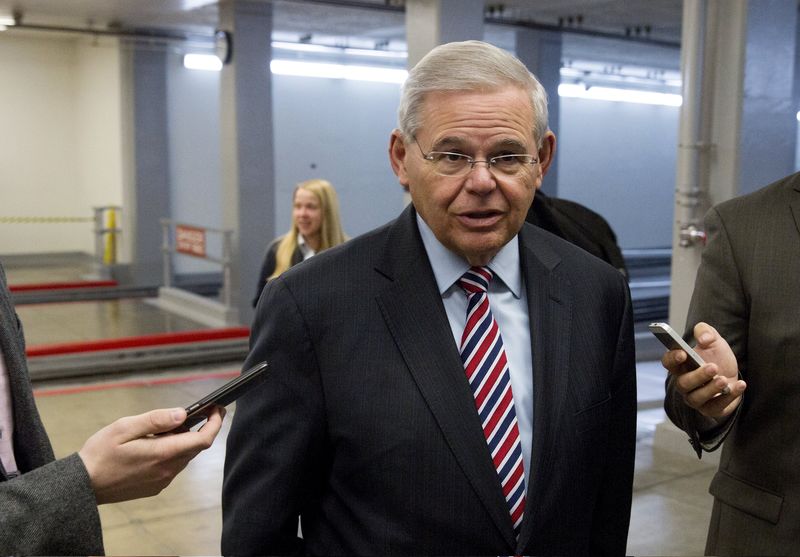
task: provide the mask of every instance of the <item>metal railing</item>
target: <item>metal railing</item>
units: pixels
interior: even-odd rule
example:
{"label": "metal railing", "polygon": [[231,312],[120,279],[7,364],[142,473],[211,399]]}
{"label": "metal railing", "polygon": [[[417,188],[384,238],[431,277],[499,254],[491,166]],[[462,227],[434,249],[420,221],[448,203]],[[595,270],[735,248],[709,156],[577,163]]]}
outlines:
{"label": "metal railing", "polygon": [[[222,266],[222,287],[220,293],[220,300],[227,307],[231,307],[231,259],[233,230],[215,228],[178,222],[171,219],[160,219],[162,231],[163,282],[165,287],[170,287],[172,283],[172,255],[177,254],[202,259]],[[207,251],[209,234],[218,234],[221,239],[220,255],[210,255]]]}

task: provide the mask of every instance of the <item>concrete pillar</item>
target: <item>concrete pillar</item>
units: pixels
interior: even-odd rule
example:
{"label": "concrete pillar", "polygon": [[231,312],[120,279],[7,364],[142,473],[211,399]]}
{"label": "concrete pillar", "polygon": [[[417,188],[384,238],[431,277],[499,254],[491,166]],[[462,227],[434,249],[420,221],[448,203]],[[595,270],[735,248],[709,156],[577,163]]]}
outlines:
{"label": "concrete pillar", "polygon": [[261,262],[266,246],[276,236],[273,131],[270,63],[271,55],[272,4],[253,0],[225,0],[219,4],[220,29],[231,32],[233,49],[230,62],[223,67],[221,78],[221,109],[220,113],[223,199],[223,228],[233,230],[231,281],[232,305],[238,309],[240,322],[248,324],[253,314],[250,302],[255,293]]}
{"label": "concrete pillar", "polygon": [[[484,4],[483,0],[407,0],[405,8],[407,47],[408,56],[407,65],[411,70],[422,57],[438,45],[450,42],[468,40],[483,40]],[[404,195],[404,203],[411,203],[411,195],[407,191]]]}
{"label": "concrete pillar", "polygon": [[484,0],[407,0],[405,9],[406,13],[406,33],[408,49],[408,68],[412,67],[429,51],[437,45],[449,42],[475,39],[483,40]]}
{"label": "concrete pillar", "polygon": [[[696,85],[700,90],[684,91],[684,95],[702,96],[700,149],[703,155],[697,175],[697,194],[694,201],[676,197],[676,217],[673,252],[670,320],[678,331],[683,329],[702,249],[702,243],[680,246],[680,227],[686,223],[702,228],[702,217],[711,206],[738,195],[750,192],[794,171],[797,131],[794,78],[797,42],[797,6],[794,0],[686,0],[684,11],[699,7],[705,16],[703,52],[697,54],[702,60],[705,76]],[[687,213],[686,203],[693,205]],[[679,179],[681,161],[679,156]]]}
{"label": "concrete pillar", "polygon": [[133,43],[125,69],[125,79],[129,84],[130,97],[123,102],[128,112],[123,118],[129,132],[123,142],[127,160],[123,193],[123,229],[127,232],[122,236],[131,260],[128,274],[121,272],[120,281],[140,285],[155,286],[161,284],[162,274],[161,233],[160,218],[171,217],[169,187],[170,176],[168,138],[167,97],[167,51],[150,48]]}
{"label": "concrete pillar", "polygon": [[[521,29],[516,32],[516,55],[539,80],[546,90],[548,97],[549,127],[555,134],[558,141],[560,104],[558,93],[558,87],[560,83],[560,74],[562,51],[562,34],[559,32],[528,29]],[[542,189],[546,194],[554,197],[558,195],[558,164],[553,164],[543,182]]]}

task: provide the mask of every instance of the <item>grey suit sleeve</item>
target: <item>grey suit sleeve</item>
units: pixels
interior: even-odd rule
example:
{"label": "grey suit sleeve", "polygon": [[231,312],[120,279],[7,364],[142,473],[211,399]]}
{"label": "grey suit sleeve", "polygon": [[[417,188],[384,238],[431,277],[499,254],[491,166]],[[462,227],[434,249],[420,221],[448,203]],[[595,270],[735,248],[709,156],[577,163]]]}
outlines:
{"label": "grey suit sleeve", "polygon": [[104,553],[100,521],[95,498],[87,472],[79,456],[76,453],[63,459],[52,462],[11,480],[0,483],[0,554],[49,555],[100,555]]}
{"label": "grey suit sleeve", "polygon": [[[739,267],[724,220],[716,209],[711,209],[705,217],[705,227],[710,240],[704,250],[697,276],[686,323],[686,335],[691,336],[694,327],[698,322],[703,321],[715,327],[729,343],[740,365],[740,373],[745,372],[743,363],[746,359],[748,308],[744,289],[739,271]],[[687,433],[691,444],[700,458],[703,450],[714,450],[722,443],[739,413],[738,411],[723,424],[719,424],[686,405],[674,385],[674,378],[670,376],[666,382],[665,410],[672,422]]]}

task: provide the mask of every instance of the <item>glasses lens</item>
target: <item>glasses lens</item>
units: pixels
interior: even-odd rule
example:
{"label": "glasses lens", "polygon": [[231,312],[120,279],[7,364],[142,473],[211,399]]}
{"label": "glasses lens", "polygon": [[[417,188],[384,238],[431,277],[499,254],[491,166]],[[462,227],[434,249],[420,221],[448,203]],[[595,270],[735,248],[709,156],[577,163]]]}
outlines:
{"label": "glasses lens", "polygon": [[491,159],[491,166],[501,173],[512,176],[526,172],[530,168],[533,157],[529,155],[519,154],[514,154],[510,155],[507,155],[495,157]]}
{"label": "glasses lens", "polygon": [[447,176],[453,176],[465,174],[470,170],[471,166],[470,161],[470,157],[462,154],[446,152],[429,152],[428,159],[433,163],[437,173]]}

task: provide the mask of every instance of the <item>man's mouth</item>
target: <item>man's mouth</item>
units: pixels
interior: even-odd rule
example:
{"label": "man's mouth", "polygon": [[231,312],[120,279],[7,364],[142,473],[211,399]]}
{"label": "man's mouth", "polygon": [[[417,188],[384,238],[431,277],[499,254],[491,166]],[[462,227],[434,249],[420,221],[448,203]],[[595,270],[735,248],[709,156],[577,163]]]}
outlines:
{"label": "man's mouth", "polygon": [[482,228],[494,226],[503,216],[502,212],[495,210],[487,210],[485,211],[473,211],[460,213],[457,218],[463,225],[469,228]]}

